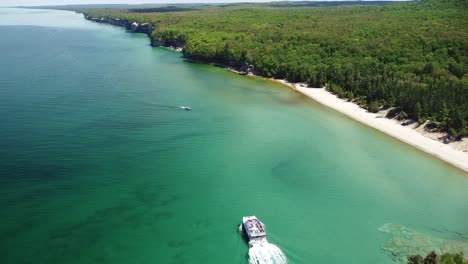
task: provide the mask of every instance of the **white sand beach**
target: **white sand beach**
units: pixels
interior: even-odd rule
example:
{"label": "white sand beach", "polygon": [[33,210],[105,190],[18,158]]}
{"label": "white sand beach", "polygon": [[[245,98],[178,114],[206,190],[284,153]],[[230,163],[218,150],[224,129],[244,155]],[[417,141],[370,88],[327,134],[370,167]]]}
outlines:
{"label": "white sand beach", "polygon": [[274,80],[286,85],[303,94],[324,105],[342,113],[354,119],[419,149],[432,155],[465,171],[468,172],[468,141],[466,138],[462,141],[454,142],[446,144],[436,139],[441,136],[440,134],[425,132],[423,128],[419,128],[415,125],[404,126],[396,120],[386,118],[380,113],[372,113],[360,107],[356,104],[339,98],[335,95],[327,91],[323,88],[309,88],[302,84],[290,83],[284,80]]}

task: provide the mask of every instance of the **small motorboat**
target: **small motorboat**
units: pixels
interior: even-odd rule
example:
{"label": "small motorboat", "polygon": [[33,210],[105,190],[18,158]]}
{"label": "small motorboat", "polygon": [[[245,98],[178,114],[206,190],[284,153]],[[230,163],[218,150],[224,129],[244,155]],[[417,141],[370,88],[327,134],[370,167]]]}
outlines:
{"label": "small motorboat", "polygon": [[189,106],[180,106],[179,108],[183,109],[187,111],[190,111],[191,109],[191,107]]}

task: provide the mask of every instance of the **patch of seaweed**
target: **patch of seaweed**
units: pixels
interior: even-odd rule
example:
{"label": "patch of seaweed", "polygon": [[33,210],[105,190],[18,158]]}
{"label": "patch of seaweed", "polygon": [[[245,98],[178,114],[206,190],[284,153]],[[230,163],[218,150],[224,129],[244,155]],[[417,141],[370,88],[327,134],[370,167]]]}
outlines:
{"label": "patch of seaweed", "polygon": [[391,239],[381,246],[382,249],[390,253],[395,261],[399,261],[405,264],[408,256],[415,255],[427,255],[433,251],[439,255],[445,253],[463,252],[466,256],[468,253],[468,240],[463,238],[466,235],[457,236],[457,239],[443,239],[420,233],[400,225],[388,223],[379,228],[379,231],[393,235]]}

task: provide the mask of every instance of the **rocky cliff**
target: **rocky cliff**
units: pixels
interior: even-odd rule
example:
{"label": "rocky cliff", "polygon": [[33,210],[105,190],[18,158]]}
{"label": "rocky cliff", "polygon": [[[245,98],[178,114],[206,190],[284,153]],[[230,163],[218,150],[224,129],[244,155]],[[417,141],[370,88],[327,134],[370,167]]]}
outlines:
{"label": "rocky cliff", "polygon": [[[128,30],[135,33],[142,33],[146,34],[151,37],[151,33],[156,29],[149,23],[145,23],[131,22],[127,20],[116,18],[98,17],[94,17],[89,14],[85,13],[83,14],[86,19],[98,23],[104,23],[124,27]],[[180,51],[182,51],[184,44],[182,41],[174,39],[155,39],[151,38],[151,47],[152,46],[168,47]]]}
{"label": "rocky cliff", "polygon": [[86,19],[95,22],[99,23],[103,23],[110,24],[118,26],[125,27],[126,29],[136,33],[146,33],[149,37],[154,29],[149,23],[141,23],[133,22],[131,23],[130,21],[117,18],[97,17],[92,17],[91,15],[84,13],[85,20]]}

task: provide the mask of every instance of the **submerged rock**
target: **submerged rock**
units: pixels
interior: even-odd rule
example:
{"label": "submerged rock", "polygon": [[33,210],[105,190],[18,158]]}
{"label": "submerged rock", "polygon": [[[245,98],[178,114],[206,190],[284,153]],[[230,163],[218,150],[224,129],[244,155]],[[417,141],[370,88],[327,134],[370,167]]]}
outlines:
{"label": "submerged rock", "polygon": [[456,253],[461,252],[468,256],[468,239],[462,237],[457,240],[443,239],[420,233],[405,227],[396,224],[388,223],[379,228],[379,231],[391,234],[393,237],[381,246],[382,249],[391,253],[394,259],[403,263],[406,263],[408,256],[419,255],[425,256],[429,254],[433,251],[438,255],[445,253]]}

